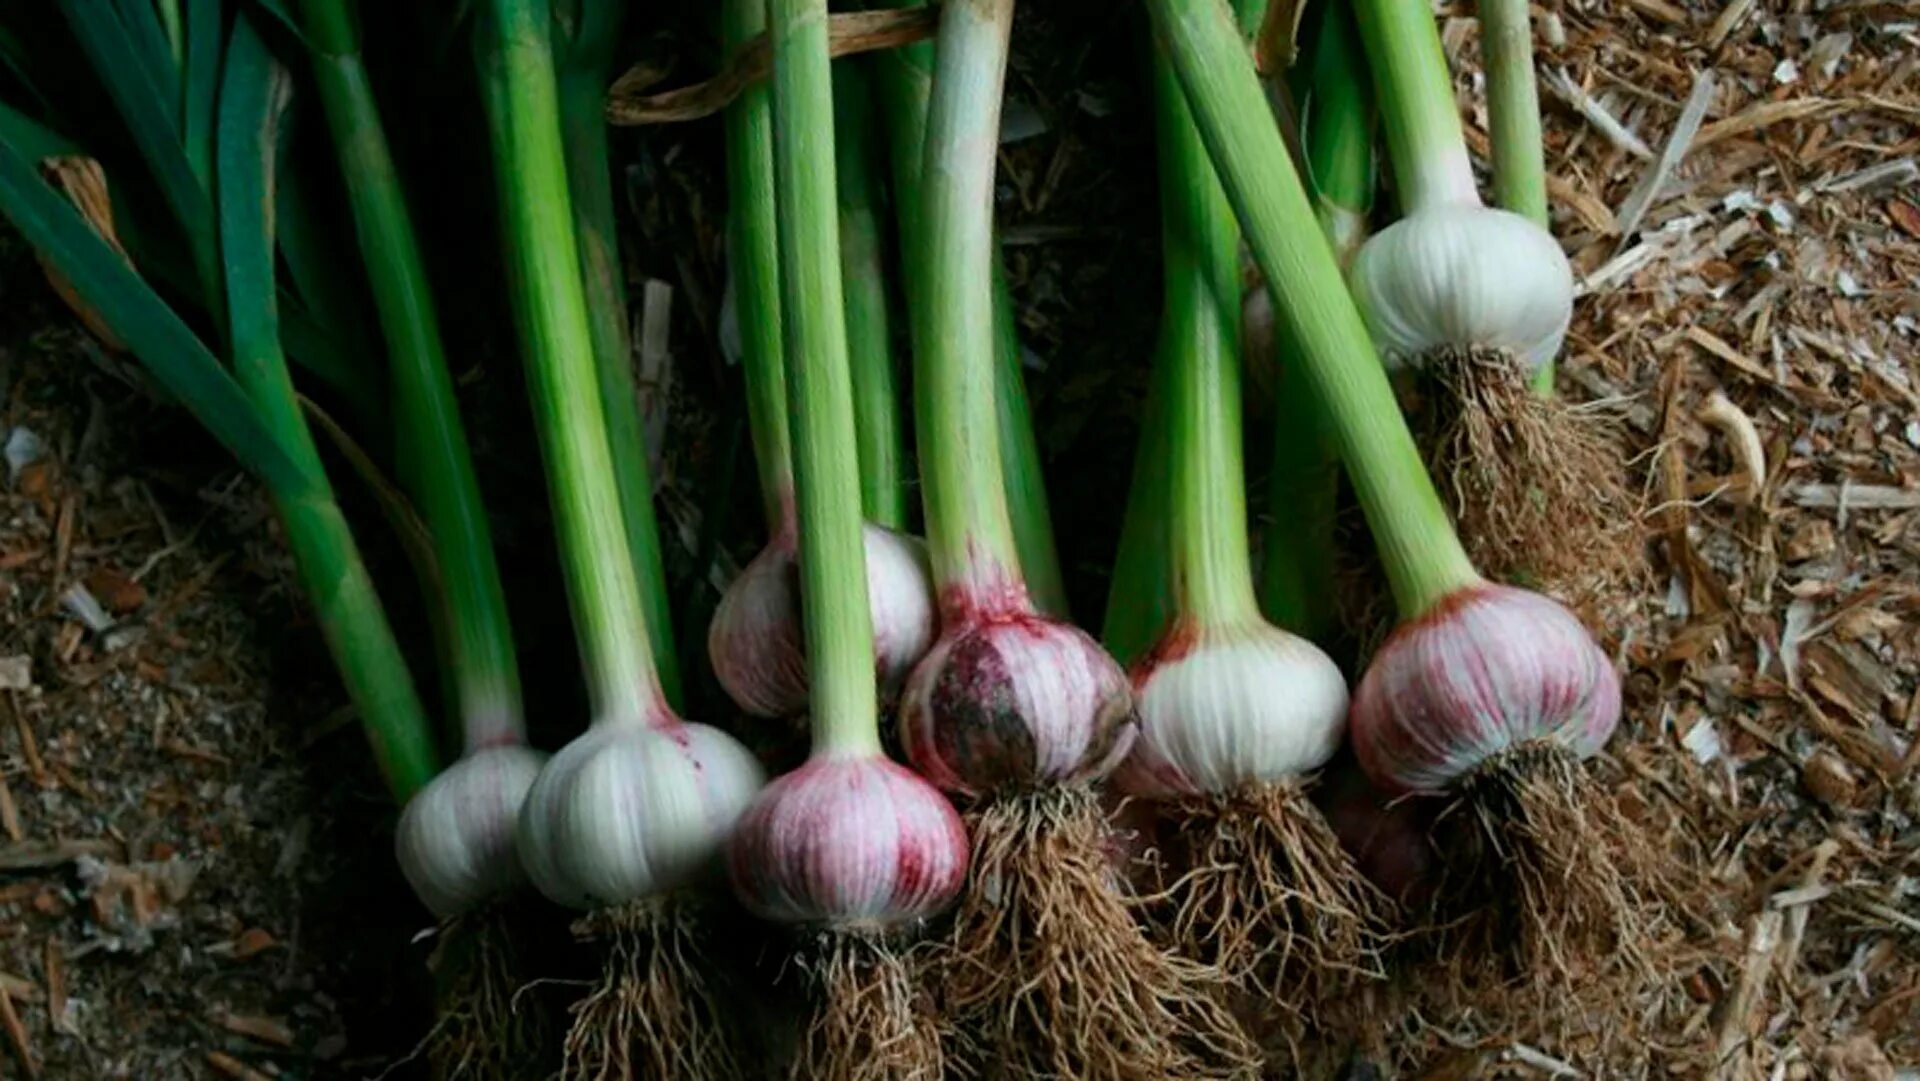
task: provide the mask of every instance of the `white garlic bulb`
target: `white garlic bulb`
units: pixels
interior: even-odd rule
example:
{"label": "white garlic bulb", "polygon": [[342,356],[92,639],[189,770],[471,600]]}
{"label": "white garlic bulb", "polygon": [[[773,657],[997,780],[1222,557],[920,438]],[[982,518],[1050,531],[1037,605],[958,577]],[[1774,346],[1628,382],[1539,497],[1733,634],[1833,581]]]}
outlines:
{"label": "white garlic bulb", "polygon": [[399,820],[395,840],[396,857],[404,875],[423,904],[441,919],[457,916],[494,897],[507,893],[526,879],[514,847],[514,831],[521,804],[548,756],[518,744],[478,749],[441,773],[409,801]]}
{"label": "white garlic bulb", "polygon": [[1230,793],[1245,786],[1294,778],[1324,765],[1337,749],[1345,732],[1348,691],[1339,667],[1310,641],[1261,622],[1196,631],[1177,628],[1136,669],[1133,677],[1141,734],[1113,783],[1129,795],[1157,798]]}
{"label": "white garlic bulb", "polygon": [[635,721],[601,722],[556,754],[534,783],[521,812],[516,838],[520,858],[536,888],[554,902],[584,910],[641,898],[687,885],[714,861],[740,815],[765,782],[761,766],[741,744],[716,728],[674,720],[661,725]]}
{"label": "white garlic bulb", "polygon": [[1377,234],[1362,247],[1349,274],[1352,293],[1378,349],[1389,367],[1420,367],[1434,352],[1471,347],[1505,351],[1530,374],[1557,356],[1571,320],[1574,284],[1570,263],[1550,234],[1526,218],[1508,211],[1456,202],[1423,208]]}
{"label": "white garlic bulb", "polygon": [[[807,710],[809,689],[799,589],[799,564],[790,531],[784,531],[745,567],[723,596],[709,627],[708,652],[718,681],[737,705],[752,715],[770,718],[791,717]],[[924,546],[917,538],[869,524],[863,528],[870,609],[873,623],[876,677],[883,697],[896,694],[911,668],[931,647],[937,626],[931,578]]]}

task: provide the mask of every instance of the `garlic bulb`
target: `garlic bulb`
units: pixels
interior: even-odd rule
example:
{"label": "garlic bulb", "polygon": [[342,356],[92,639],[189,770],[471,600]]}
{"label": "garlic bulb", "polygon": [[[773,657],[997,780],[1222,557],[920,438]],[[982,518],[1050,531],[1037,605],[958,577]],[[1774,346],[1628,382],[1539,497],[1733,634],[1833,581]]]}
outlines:
{"label": "garlic bulb", "polygon": [[1461,203],[1445,203],[1424,208],[1381,231],[1362,247],[1349,273],[1351,290],[1377,347],[1389,367],[1422,367],[1435,352],[1471,348],[1505,351],[1530,374],[1556,357],[1571,321],[1574,280],[1568,260],[1550,234],[1527,219],[1508,211]]}
{"label": "garlic bulb", "polygon": [[1024,610],[948,617],[949,626],[907,680],[898,710],[906,754],[921,774],[945,790],[966,795],[1068,784],[1103,777],[1129,751],[1137,731],[1127,679],[1110,655],[1080,629]]}
{"label": "garlic bulb", "polygon": [[[709,628],[708,651],[718,680],[737,705],[750,714],[772,718],[792,716],[806,711],[808,683],[800,602],[797,554],[791,532],[783,530],[742,572],[723,595]],[[883,696],[894,695],[910,670],[931,645],[936,625],[930,575],[923,543],[915,538],[867,523],[864,530],[869,602],[874,630],[876,673]]]}
{"label": "garlic bulb", "polygon": [[1344,677],[1336,664],[1311,642],[1261,622],[1201,631],[1177,630],[1135,668],[1133,683],[1141,734],[1113,782],[1129,795],[1158,798],[1233,792],[1251,784],[1283,781],[1317,769],[1333,756],[1344,734],[1348,699]]}
{"label": "garlic bulb", "polygon": [[584,910],[631,900],[687,885],[716,857],[734,824],[764,782],[763,770],[751,754],[732,737],[709,726],[671,721],[660,725],[627,720],[599,722],[553,757],[527,794],[516,832],[517,849],[528,874],[541,893],[557,903]]}
{"label": "garlic bulb", "polygon": [[878,755],[817,757],[768,785],[741,819],[729,847],[729,867],[737,895],[751,912],[766,919],[795,924],[893,924],[930,917],[949,905],[964,884],[969,852],[967,834],[954,808],[938,790],[911,771]]}
{"label": "garlic bulb", "polygon": [[1356,692],[1349,718],[1359,762],[1376,784],[1392,793],[1441,791],[1499,753],[1530,743],[1550,742],[1583,759],[1596,753],[1612,734],[1621,710],[1621,689],[1612,664],[1574,614],[1546,596],[1520,589],[1484,583],[1461,590],[1418,619],[1402,624],[1378,651]]}
{"label": "garlic bulb", "polygon": [[423,904],[439,918],[448,919],[471,910],[487,900],[510,891],[525,879],[513,840],[516,819],[524,799],[548,756],[518,744],[477,749],[438,775],[409,801],[398,822],[395,839],[396,856],[403,874]]}

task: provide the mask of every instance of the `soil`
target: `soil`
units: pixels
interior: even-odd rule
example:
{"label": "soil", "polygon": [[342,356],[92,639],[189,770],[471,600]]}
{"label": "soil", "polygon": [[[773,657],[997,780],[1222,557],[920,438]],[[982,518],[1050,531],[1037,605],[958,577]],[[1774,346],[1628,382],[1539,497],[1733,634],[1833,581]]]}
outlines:
{"label": "soil", "polygon": [[[1596,608],[1597,622],[1627,673],[1629,713],[1601,775],[1723,902],[1716,922],[1692,929],[1670,987],[1604,1015],[1493,1024],[1478,1016],[1392,1018],[1392,1059],[1411,1077],[1920,1078],[1920,284],[1920,22],[1897,4],[1563,0],[1539,11],[1554,220],[1583,280],[1561,391],[1618,417],[1633,447],[1628,476],[1644,500],[1651,585]],[[369,764],[258,487],[56,302],[31,256],[10,238],[0,245],[0,432],[9,464],[0,501],[0,1075],[51,1078],[354,1078],[416,1074],[406,1057],[428,1025],[430,922],[391,867],[391,804]],[[1017,31],[999,205],[1073,605],[1087,623],[1102,605],[1158,304],[1151,134],[1137,18],[1075,0],[1024,8]],[[671,571],[684,642],[694,643],[719,586],[759,543],[738,392],[717,348],[717,125],[707,122],[623,134],[634,293],[649,279],[672,289],[672,351],[642,359],[658,441]],[[495,326],[462,373],[509,564],[542,743],[564,741],[578,696],[513,361]],[[1486,150],[1475,21],[1464,4],[1442,16],[1476,153]],[[690,714],[726,718],[710,680],[691,664]],[[403,561],[373,540],[373,559],[396,599],[407,593]],[[449,305],[453,324],[498,321],[484,298]],[[1594,1029],[1635,1034],[1634,1055],[1595,1051]],[[1698,91],[1705,123],[1690,137],[1678,122]]]}

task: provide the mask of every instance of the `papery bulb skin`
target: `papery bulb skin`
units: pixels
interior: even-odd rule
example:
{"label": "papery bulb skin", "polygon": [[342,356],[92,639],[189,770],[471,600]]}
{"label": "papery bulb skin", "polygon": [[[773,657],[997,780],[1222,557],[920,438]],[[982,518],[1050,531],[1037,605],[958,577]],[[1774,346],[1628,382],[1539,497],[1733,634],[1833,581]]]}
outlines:
{"label": "papery bulb skin", "polygon": [[1443,791],[1501,753],[1530,745],[1551,745],[1581,760],[1598,752],[1613,732],[1621,712],[1621,687],[1610,660],[1571,611],[1543,595],[1512,587],[1481,583],[1459,590],[1425,614],[1398,627],[1378,651],[1355,693],[1350,715],[1353,742],[1361,764],[1375,784],[1390,793]]}
{"label": "papery bulb skin", "polygon": [[[784,531],[747,565],[724,594],[709,626],[708,649],[717,679],[735,703],[748,714],[768,718],[792,717],[807,710],[809,689],[800,597],[797,551],[790,532]],[[930,573],[923,543],[916,538],[868,523],[864,528],[869,603],[874,629],[876,679],[883,697],[891,697],[933,642],[936,621]]]}
{"label": "papery bulb skin", "polygon": [[1389,367],[1420,367],[1438,354],[1471,349],[1506,352],[1530,374],[1557,356],[1571,320],[1574,285],[1570,262],[1549,233],[1522,216],[1504,210],[1465,204],[1442,204],[1418,211],[1378,233],[1362,247],[1349,273],[1351,289],[1376,345]]}
{"label": "papery bulb skin", "polygon": [[941,637],[910,675],[899,702],[900,729],[907,756],[923,776],[948,792],[971,797],[990,792],[1028,791],[1093,781],[1108,774],[1129,751],[1137,733],[1132,700],[1125,674],[1100,645],[1076,627],[1038,615],[1023,605],[978,610],[951,603]]}
{"label": "papery bulb skin", "polygon": [[1348,697],[1344,676],[1331,658],[1307,640],[1257,620],[1241,625],[1208,628],[1181,622],[1134,667],[1132,678],[1141,734],[1113,778],[1113,785],[1129,795],[1157,799],[1232,793],[1251,785],[1284,782],[1315,770],[1333,756],[1345,732]]}
{"label": "papery bulb skin", "polygon": [[968,838],[961,820],[945,796],[917,774],[877,754],[817,757],[769,784],[742,817],[727,850],[730,874],[738,897],[749,911],[764,919],[789,924],[885,929],[931,917],[949,905],[964,884],[969,855]]}
{"label": "papery bulb skin", "polygon": [[545,754],[520,745],[490,747],[473,752],[440,773],[408,802],[400,817],[395,836],[396,858],[405,877],[422,903],[440,919],[451,919],[512,890],[527,880],[514,846],[515,825],[525,796],[548,758]]}
{"label": "papery bulb skin", "polygon": [[696,879],[719,854],[737,820],[765,782],[761,766],[743,746],[722,731],[700,724],[623,722],[597,724],[554,756],[529,790],[516,831],[517,851],[536,889],[556,903],[583,910],[620,903],[676,889]]}

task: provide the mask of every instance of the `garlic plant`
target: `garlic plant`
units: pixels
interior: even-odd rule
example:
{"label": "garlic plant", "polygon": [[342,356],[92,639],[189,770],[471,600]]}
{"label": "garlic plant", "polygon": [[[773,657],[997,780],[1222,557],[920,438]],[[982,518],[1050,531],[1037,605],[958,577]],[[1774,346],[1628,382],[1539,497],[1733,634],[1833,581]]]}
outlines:
{"label": "garlic plant", "polygon": [[813,747],[806,764],[769,785],[744,816],[730,848],[729,867],[737,895],[754,914],[801,930],[796,954],[813,1000],[790,1074],[797,1078],[912,1078],[941,1076],[945,1059],[931,995],[908,947],[926,920],[950,904],[965,883],[967,837],[955,810],[933,785],[884,757],[874,677],[875,623],[869,608],[872,544],[863,544],[862,479],[871,467],[860,463],[836,214],[836,136],[824,0],[776,0],[769,6],[773,52],[774,148],[787,397],[794,440],[795,490]]}
{"label": "garlic plant", "polygon": [[1155,382],[1167,392],[1168,495],[1172,612],[1159,640],[1131,669],[1142,734],[1113,781],[1123,793],[1156,801],[1173,820],[1178,840],[1167,847],[1190,858],[1170,871],[1162,929],[1186,952],[1218,967],[1262,997],[1304,1012],[1348,989],[1347,974],[1371,968],[1384,900],[1367,884],[1304,792],[1314,772],[1328,761],[1345,737],[1348,700],[1345,676],[1315,644],[1266,622],[1255,596],[1243,482],[1238,335],[1238,232],[1171,69],[1159,58],[1154,65],[1162,195],[1164,304],[1157,362],[1169,371]]}
{"label": "garlic plant", "polygon": [[426,1055],[439,1069],[460,1061],[512,1064],[537,1051],[538,1038],[505,1009],[516,983],[525,979],[501,905],[527,882],[512,839],[523,798],[547,756],[526,746],[524,709],[509,613],[421,250],[362,55],[358,18],[350,0],[302,0],[301,13],[318,95],[338,156],[359,250],[385,340],[400,482],[418,509],[437,565],[439,592],[428,599],[441,615],[448,685],[463,743],[462,757],[408,802],[396,826],[395,851],[400,868],[419,900],[445,924],[438,950],[439,1015]]}
{"label": "garlic plant", "polygon": [[[1545,227],[1544,173],[1510,164],[1520,153],[1511,131],[1516,102],[1506,84],[1529,72],[1499,77],[1503,192],[1530,189],[1520,205],[1541,211],[1539,220],[1481,204],[1431,7],[1422,0],[1356,0],[1357,23],[1373,71],[1403,217],[1364,244],[1349,273],[1353,294],[1381,356],[1389,366],[1414,372],[1415,416],[1434,468],[1476,559],[1495,574],[1521,576],[1582,600],[1603,585],[1636,573],[1638,547],[1633,508],[1621,481],[1622,461],[1610,433],[1593,414],[1570,411],[1552,397],[1551,372],[1570,325],[1575,282],[1567,258]],[[1514,62],[1531,63],[1524,50]]]}
{"label": "garlic plant", "polygon": [[[808,699],[807,670],[798,583],[798,531],[794,516],[794,483],[779,291],[771,128],[767,88],[748,87],[727,110],[727,164],[732,204],[728,220],[729,268],[753,446],[771,540],[728,587],[709,625],[708,651],[716,676],[733,701],[749,714],[769,718],[791,717],[805,710]],[[890,698],[934,638],[934,608],[925,556],[918,540],[873,523],[864,527],[875,674]],[[738,49],[765,29],[764,5],[745,0],[725,0],[725,40]]]}
{"label": "garlic plant", "polygon": [[517,849],[536,886],[553,901],[594,913],[580,926],[608,945],[601,980],[574,1008],[562,1069],[572,1075],[689,1078],[735,1077],[742,1068],[717,1001],[703,943],[700,891],[739,815],[763,783],[760,767],[744,748],[719,730],[681,721],[668,706],[660,688],[611,454],[575,237],[561,138],[551,38],[552,13],[544,0],[491,0],[476,13],[482,83],[500,186],[513,307],[523,346],[570,604],[581,647],[593,718],[591,727],[548,762],[527,794],[516,833]]}
{"label": "garlic plant", "polygon": [[993,394],[993,184],[1001,97],[1013,11],[1013,0],[953,0],[942,8],[925,136],[914,296],[925,304],[916,327],[915,388],[926,516],[942,622],[940,638],[910,676],[900,704],[902,741],[913,764],[935,784],[969,801],[974,870],[942,950],[943,1004],[977,1060],[965,1068],[1003,1076],[1212,1077],[1247,1070],[1258,1055],[1215,997],[1205,971],[1158,948],[1142,936],[1108,862],[1107,825],[1091,785],[1110,771],[1134,743],[1137,728],[1127,681],[1115,661],[1081,630],[1035,613],[1022,576],[1000,474]]}

